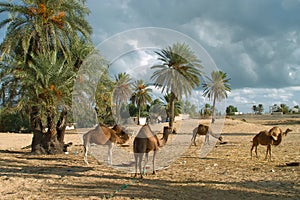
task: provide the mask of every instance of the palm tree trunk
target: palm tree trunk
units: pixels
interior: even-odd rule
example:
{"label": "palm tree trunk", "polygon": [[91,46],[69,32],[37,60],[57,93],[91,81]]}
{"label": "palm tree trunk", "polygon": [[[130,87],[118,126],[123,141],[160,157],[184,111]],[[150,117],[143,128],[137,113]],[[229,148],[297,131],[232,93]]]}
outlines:
{"label": "palm tree trunk", "polygon": [[39,110],[37,106],[32,108],[31,117],[31,124],[34,134],[31,145],[32,147],[32,152],[38,154],[57,154],[64,153],[64,143],[62,143],[58,140],[57,136],[56,127],[54,122],[55,116],[54,110],[50,108],[48,108],[46,112],[47,120],[47,126],[48,130],[45,134],[43,131],[43,127],[41,118],[39,114]]}
{"label": "palm tree trunk", "polygon": [[137,121],[137,125],[140,125],[140,115],[141,109],[139,104],[138,106],[138,112]]}
{"label": "palm tree trunk", "polygon": [[35,106],[32,106],[31,112],[30,114],[30,118],[31,128],[33,132],[33,136],[31,146],[31,152],[36,152],[38,149],[40,145],[44,134],[43,133],[43,127],[41,118],[39,112],[39,108]]}
{"label": "palm tree trunk", "polygon": [[170,102],[170,107],[169,122],[169,126],[171,130],[171,132],[173,131],[174,117],[175,101],[175,95],[172,91],[171,93]]}
{"label": "palm tree trunk", "polygon": [[62,143],[64,143],[64,139],[66,126],[67,116],[67,110],[64,108],[61,113],[60,116],[60,117],[56,125],[57,137],[58,141]]}
{"label": "palm tree trunk", "polygon": [[215,121],[215,110],[216,98],[214,97],[212,111],[212,123],[216,122]]}

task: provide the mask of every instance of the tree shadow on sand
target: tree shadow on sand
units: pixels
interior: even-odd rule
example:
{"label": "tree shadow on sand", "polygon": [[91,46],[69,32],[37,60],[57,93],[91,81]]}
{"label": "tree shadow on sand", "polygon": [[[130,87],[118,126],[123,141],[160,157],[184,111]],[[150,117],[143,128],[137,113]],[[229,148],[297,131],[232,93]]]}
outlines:
{"label": "tree shadow on sand", "polygon": [[96,196],[102,198],[118,197],[120,198],[141,199],[145,198],[150,199],[284,199],[291,198],[291,199],[299,197],[295,186],[296,184],[292,182],[264,181],[257,182],[247,181],[234,182],[218,181],[175,181],[152,179],[147,179],[141,180],[130,178],[126,178],[116,175],[111,176],[102,176],[102,179],[90,182],[80,182],[73,184],[50,185],[55,188],[57,195],[62,196],[88,198],[86,197]]}

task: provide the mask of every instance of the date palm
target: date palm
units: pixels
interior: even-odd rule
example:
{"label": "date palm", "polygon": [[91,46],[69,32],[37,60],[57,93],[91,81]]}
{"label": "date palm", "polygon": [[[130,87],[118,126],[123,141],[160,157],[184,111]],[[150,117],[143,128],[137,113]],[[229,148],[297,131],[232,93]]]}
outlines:
{"label": "date palm", "polygon": [[140,122],[140,116],[142,107],[144,107],[147,103],[151,103],[152,99],[149,93],[153,92],[152,91],[146,83],[142,80],[136,80],[133,85],[134,93],[132,94],[131,99],[132,103],[137,105],[138,110],[137,123],[139,126]]}
{"label": "date palm", "polygon": [[[0,74],[2,83],[0,87],[2,97],[5,101],[7,107],[19,110],[32,109],[32,122],[34,131],[38,126],[38,132],[43,133],[42,125],[34,125],[35,117],[42,118],[41,112],[46,113],[47,120],[48,132],[51,136],[47,142],[51,142],[52,136],[56,134],[54,121],[58,118],[58,107],[65,108],[71,105],[71,94],[73,87],[76,72],[87,53],[81,51],[91,44],[89,36],[91,32],[91,27],[84,18],[90,11],[84,6],[85,0],[56,1],[50,0],[38,0],[34,1],[22,0],[15,3],[10,3],[0,2],[0,14],[8,13],[7,17],[0,21],[0,28],[6,28],[6,34],[0,46],[1,56],[1,67]],[[44,145],[46,141],[41,141],[35,146],[43,146],[46,153],[50,153],[52,145]],[[56,129],[61,128],[65,121],[63,117],[58,120]],[[66,115],[64,109],[61,114]]]}
{"label": "date palm", "polygon": [[55,51],[68,58],[72,57],[69,46],[76,40],[78,40],[82,37],[88,40],[92,30],[90,26],[84,18],[89,12],[88,8],[84,5],[85,1],[75,0],[64,1],[42,0],[31,1],[23,0],[17,3],[0,2],[0,13],[7,13],[8,17],[0,21],[0,28],[7,27],[5,36],[1,46],[2,55],[13,55],[17,54],[27,61],[30,60],[31,54],[45,54],[50,51]]}
{"label": "date palm", "polygon": [[120,73],[116,76],[115,77],[115,81],[113,93],[113,101],[115,105],[116,111],[116,119],[117,123],[120,123],[121,118],[120,116],[120,112],[122,104],[126,103],[129,99],[132,93],[132,83],[129,74],[125,73]]}
{"label": "date palm", "polygon": [[154,82],[156,87],[161,87],[162,93],[164,92],[171,95],[170,100],[170,115],[169,126],[173,131],[174,113],[174,103],[175,99],[180,100],[183,96],[187,96],[191,94],[192,90],[200,85],[201,68],[200,61],[193,52],[187,44],[183,43],[175,43],[175,44],[155,53],[159,56],[158,59],[161,63],[161,64],[150,67],[156,70],[151,77]]}
{"label": "date palm", "polygon": [[[25,61],[14,64],[4,70],[5,74],[3,74],[3,84],[7,85],[6,90],[10,92],[10,88],[17,88],[11,100],[15,101],[12,109],[19,111],[24,110],[30,110],[35,112],[31,117],[32,128],[34,133],[34,136],[32,142],[32,151],[35,152],[39,151],[41,153],[62,153],[63,149],[62,149],[64,134],[64,128],[66,120],[67,111],[71,105],[71,94],[76,74],[73,69],[73,65],[67,64],[65,58],[57,59],[55,53],[50,61],[48,58],[52,56],[48,56],[44,57],[44,55],[36,56],[32,55],[31,58],[33,62],[25,63]],[[45,112],[47,123],[46,127],[48,128],[47,134],[43,134],[43,127],[42,123],[44,115],[40,115],[40,111]],[[60,119],[58,119],[59,110],[61,110]],[[36,121],[41,121],[40,125],[37,126]],[[47,138],[50,139],[47,141],[41,141]],[[55,126],[55,120],[59,121]],[[47,145],[51,143],[52,145]]]}
{"label": "date palm", "polygon": [[227,74],[221,71],[212,71],[211,73],[211,77],[206,77],[207,79],[206,83],[203,84],[204,91],[203,96],[207,97],[210,99],[208,100],[213,100],[212,111],[212,123],[214,123],[215,109],[216,101],[221,101],[225,98],[227,98],[227,92],[230,92],[231,90],[229,82],[230,78],[227,78]]}

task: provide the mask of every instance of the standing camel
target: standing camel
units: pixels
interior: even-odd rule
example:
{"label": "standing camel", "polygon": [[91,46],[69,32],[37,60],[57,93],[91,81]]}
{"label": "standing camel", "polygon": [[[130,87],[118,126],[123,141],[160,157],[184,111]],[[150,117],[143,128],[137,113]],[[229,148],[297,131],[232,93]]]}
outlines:
{"label": "standing camel", "polygon": [[268,154],[269,152],[269,157],[271,161],[271,145],[278,146],[282,141],[283,136],[286,136],[288,132],[291,132],[292,130],[288,128],[285,132],[281,132],[283,131],[281,129],[277,127],[274,127],[268,131],[264,130],[265,131],[260,131],[253,139],[253,144],[250,151],[251,157],[252,159],[252,153],[254,146],[255,148],[256,157],[258,157],[257,154],[257,147],[259,144],[268,146],[267,147],[266,156],[265,155],[265,160],[267,160]]}
{"label": "standing camel", "polygon": [[210,135],[216,138],[220,141],[222,142],[222,138],[221,136],[217,136],[214,134],[212,132],[211,128],[208,126],[203,124],[199,124],[198,127],[196,127],[193,131],[193,135],[191,140],[196,147],[196,139],[197,135],[205,135],[205,143],[209,143],[209,135]]}
{"label": "standing camel", "polygon": [[153,166],[153,174],[155,174],[155,160],[156,152],[159,148],[160,147],[164,146],[167,141],[168,137],[168,132],[166,132],[166,133],[160,141],[157,136],[157,135],[153,133],[148,124],[145,124],[140,130],[135,138],[133,142],[133,148],[135,160],[135,178],[137,175],[137,165],[139,165],[140,178],[143,178],[141,167],[143,157],[144,153],[146,158],[143,170],[144,172],[145,168],[145,167],[148,161],[148,155],[150,151],[153,151],[153,158],[152,162]]}
{"label": "standing camel", "polygon": [[99,145],[108,145],[108,162],[111,166],[112,162],[112,152],[113,144],[115,143],[119,144],[123,144],[129,140],[129,135],[126,133],[124,131],[119,125],[115,125],[112,129],[105,126],[106,125],[98,124],[95,129],[89,131],[83,136],[84,150],[84,160],[86,164],[88,164],[87,157],[88,152],[89,148],[92,143]]}

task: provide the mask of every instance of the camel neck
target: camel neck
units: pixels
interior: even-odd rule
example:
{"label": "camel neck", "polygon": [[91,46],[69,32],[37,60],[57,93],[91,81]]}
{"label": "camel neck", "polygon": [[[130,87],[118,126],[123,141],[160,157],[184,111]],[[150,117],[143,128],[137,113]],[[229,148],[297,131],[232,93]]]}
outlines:
{"label": "camel neck", "polygon": [[282,139],[282,135],[281,132],[278,136],[277,140],[273,139],[273,145],[277,146],[278,145],[281,143]]}

